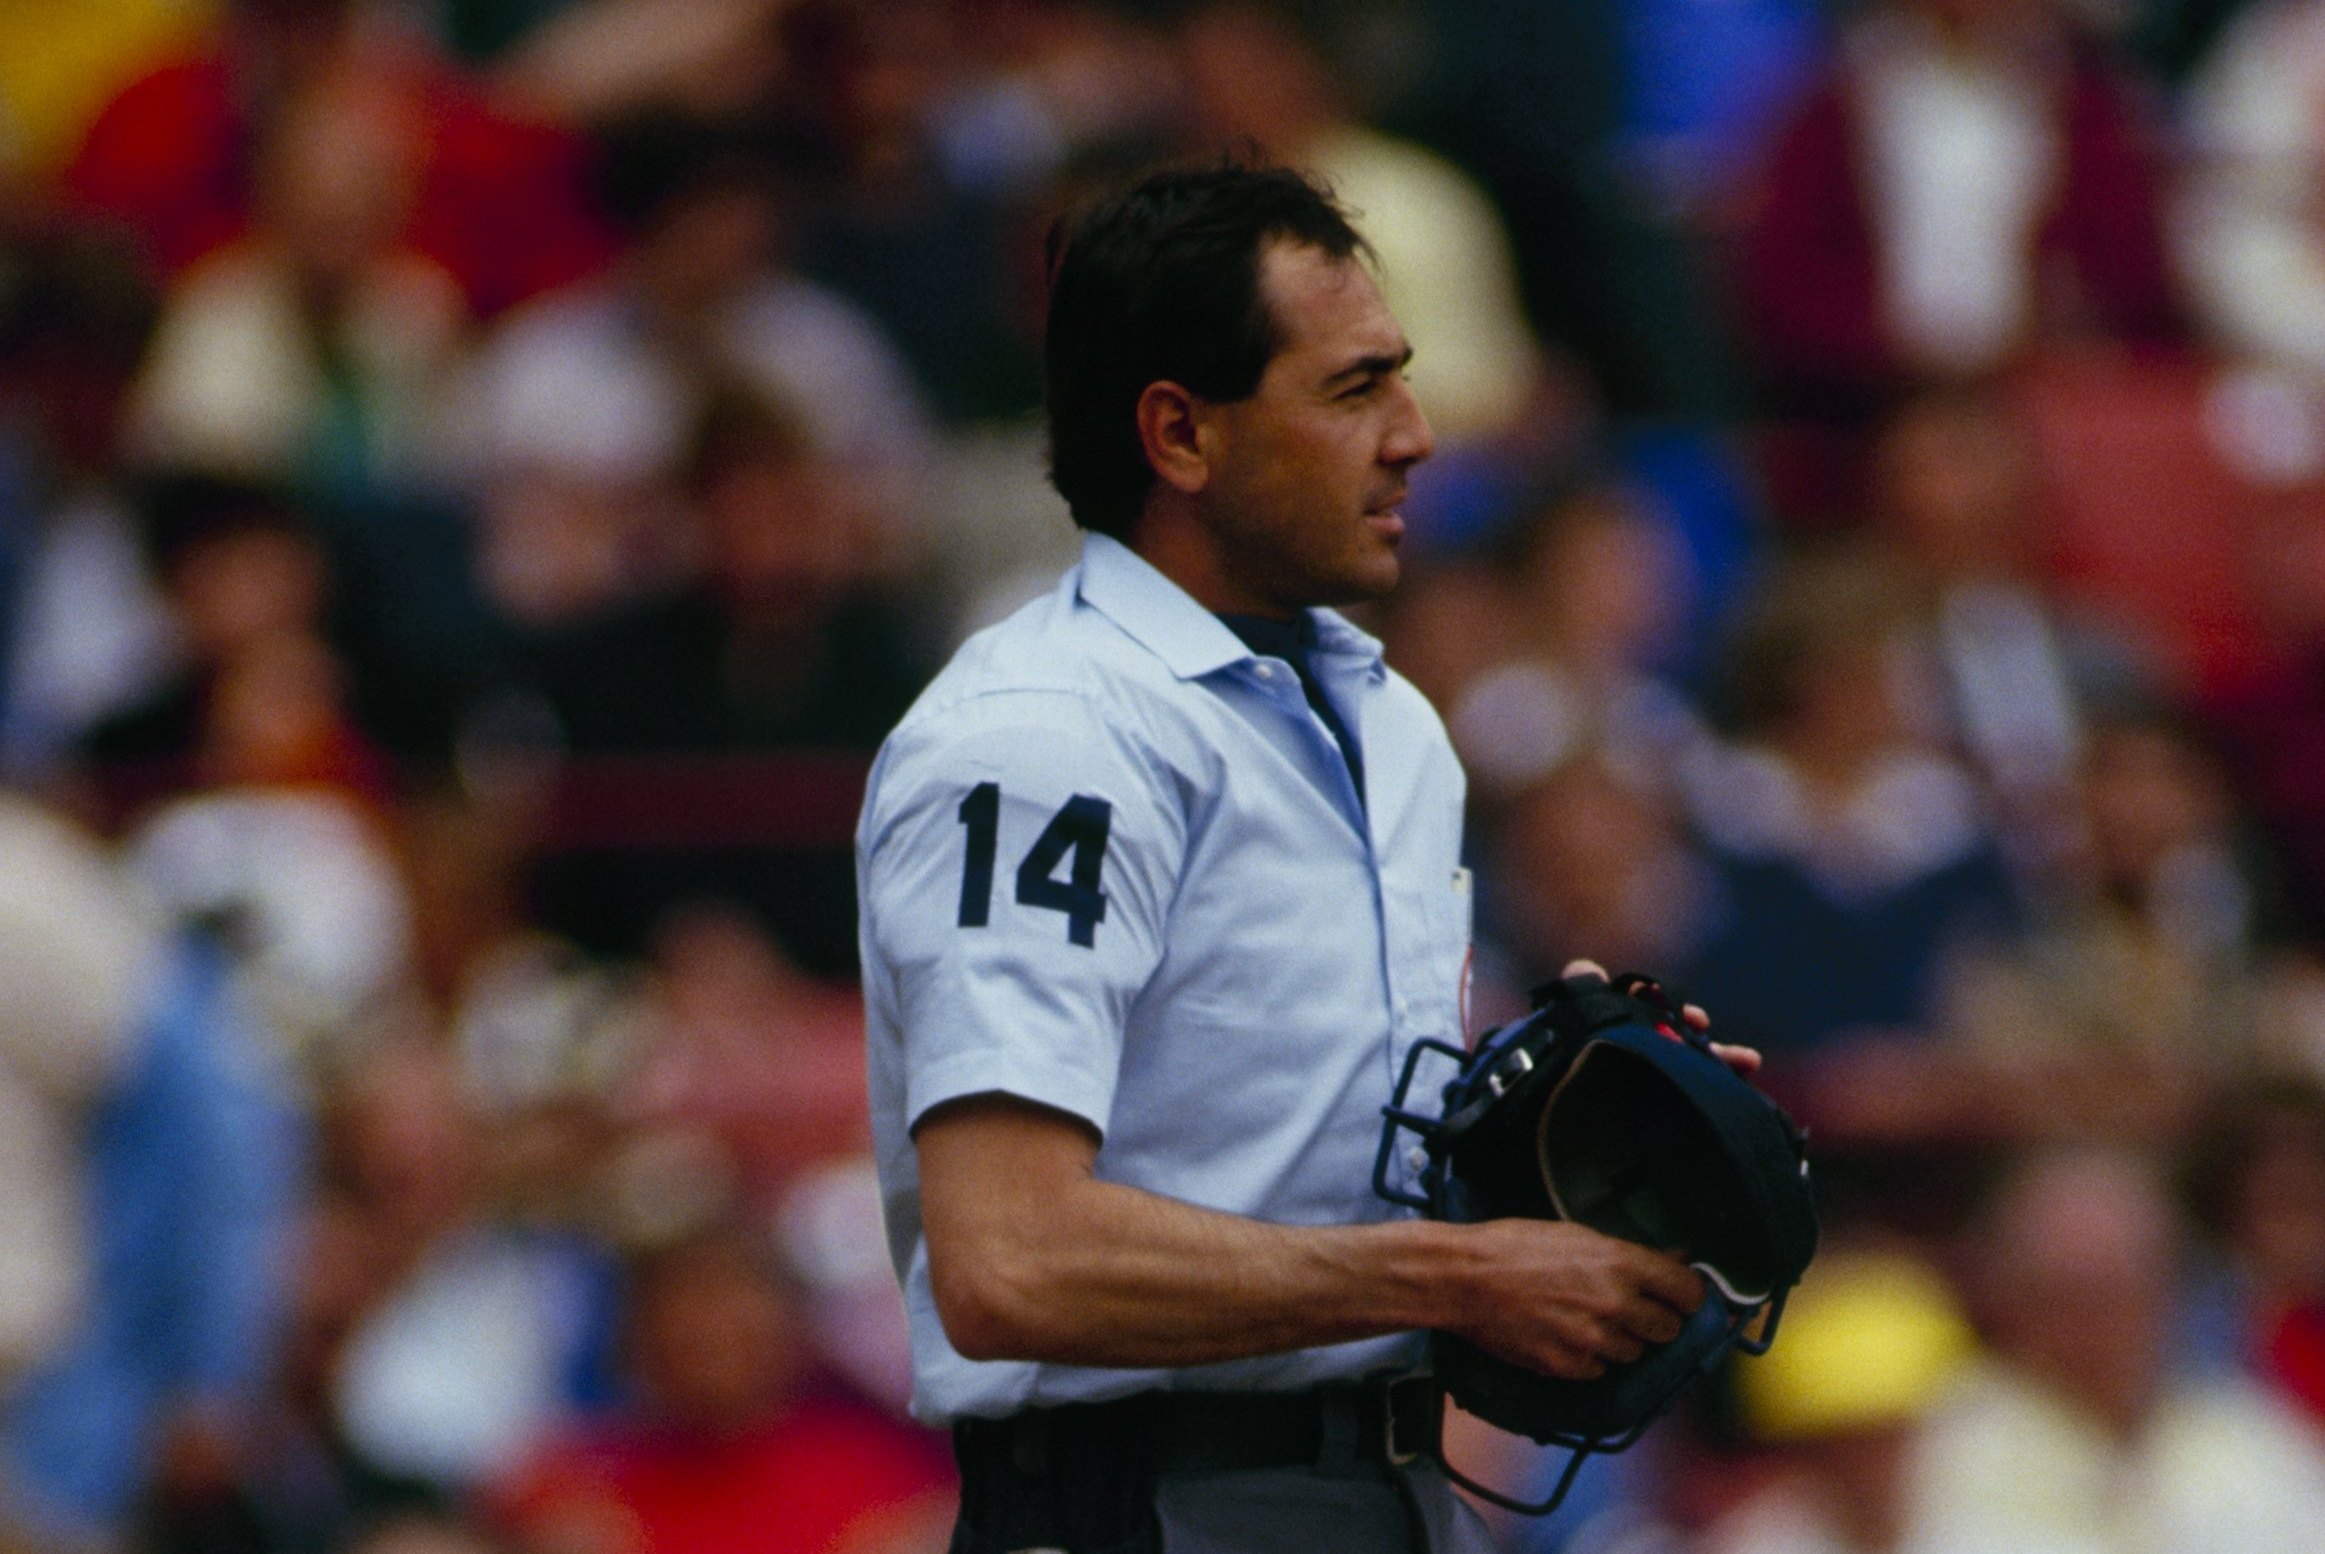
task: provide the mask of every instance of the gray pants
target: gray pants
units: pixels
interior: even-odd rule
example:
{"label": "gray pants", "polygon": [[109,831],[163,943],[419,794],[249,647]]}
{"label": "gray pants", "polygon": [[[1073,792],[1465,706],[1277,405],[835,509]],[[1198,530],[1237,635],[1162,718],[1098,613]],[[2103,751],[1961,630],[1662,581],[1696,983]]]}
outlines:
{"label": "gray pants", "polygon": [[[1155,1521],[1109,1554],[1244,1554],[1494,1554],[1495,1543],[1478,1514],[1456,1496],[1436,1465],[1423,1461],[1398,1470],[1362,1476],[1300,1468],[1165,1476],[1155,1485]],[[996,1551],[962,1527],[956,1530],[953,1554],[1060,1554],[1052,1548]]]}
{"label": "gray pants", "polygon": [[1021,1554],[1068,1544],[1074,1554],[1491,1554],[1494,1544],[1481,1519],[1458,1499],[1439,1465],[1424,1458],[1389,1466],[1394,1441],[1414,1450],[1436,1430],[1435,1398],[1424,1381],[1380,1379],[1278,1397],[1146,1394],[1113,1402],[1034,1409],[1002,1420],[960,1420],[953,1435],[963,1477],[962,1507],[950,1554]]}
{"label": "gray pants", "polygon": [[1439,1554],[1492,1554],[1495,1544],[1478,1514],[1458,1498],[1435,1464],[1423,1460],[1393,1471],[1397,1477],[1328,1475],[1307,1468],[1166,1477],[1157,1485],[1156,1505],[1161,1526],[1163,1554]]}

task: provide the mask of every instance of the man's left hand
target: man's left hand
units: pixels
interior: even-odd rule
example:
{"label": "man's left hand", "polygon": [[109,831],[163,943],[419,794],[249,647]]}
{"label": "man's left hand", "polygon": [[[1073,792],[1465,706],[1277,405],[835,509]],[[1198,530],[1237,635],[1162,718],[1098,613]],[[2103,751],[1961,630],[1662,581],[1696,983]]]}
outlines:
{"label": "man's left hand", "polygon": [[[1740,1076],[1749,1079],[1762,1067],[1762,1054],[1753,1047],[1712,1042],[1709,1049]],[[1577,959],[1567,964],[1561,977],[1594,976],[1603,981],[1612,980],[1600,963],[1587,959]],[[1683,1005],[1682,1016],[1697,1032],[1708,1032],[1711,1023],[1708,1013],[1698,1005]]]}

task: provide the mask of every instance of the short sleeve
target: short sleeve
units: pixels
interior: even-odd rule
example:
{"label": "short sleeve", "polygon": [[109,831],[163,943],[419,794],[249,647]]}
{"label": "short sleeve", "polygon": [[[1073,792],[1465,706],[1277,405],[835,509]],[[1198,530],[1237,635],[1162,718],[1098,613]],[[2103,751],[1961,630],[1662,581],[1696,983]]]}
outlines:
{"label": "short sleeve", "polygon": [[900,728],[876,767],[861,839],[866,970],[890,978],[904,1047],[907,1127],[943,1101],[1000,1091],[1055,1108],[1107,1130],[1130,1007],[1160,961],[1164,928],[1185,847],[1185,817],[1160,762],[1076,693],[1016,691],[976,697]]}

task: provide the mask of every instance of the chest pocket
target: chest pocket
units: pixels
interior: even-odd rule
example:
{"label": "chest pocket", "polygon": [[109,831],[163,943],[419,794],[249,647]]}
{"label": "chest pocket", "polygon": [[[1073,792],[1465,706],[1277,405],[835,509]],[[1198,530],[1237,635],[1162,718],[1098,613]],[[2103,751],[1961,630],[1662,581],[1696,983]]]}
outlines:
{"label": "chest pocket", "polygon": [[1473,876],[1467,867],[1457,867],[1428,883],[1421,892],[1421,945],[1407,977],[1406,1007],[1400,1011],[1409,1036],[1462,1042],[1466,1035],[1467,998],[1473,925]]}

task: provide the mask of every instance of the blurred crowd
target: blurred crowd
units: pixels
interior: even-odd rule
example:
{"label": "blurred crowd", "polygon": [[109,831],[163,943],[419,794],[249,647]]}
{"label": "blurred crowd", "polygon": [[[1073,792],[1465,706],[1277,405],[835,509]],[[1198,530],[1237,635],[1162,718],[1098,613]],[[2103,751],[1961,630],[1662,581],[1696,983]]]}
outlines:
{"label": "blurred crowd", "polygon": [[[1037,369],[1046,231],[1080,195],[1154,159],[1252,149],[1325,175],[1374,244],[1440,453],[1414,474],[1406,584],[1365,622],[1442,712],[1472,774],[1476,1030],[1574,954],[1675,977],[1811,1131],[1828,1245],[1765,1359],[1740,1361],[1632,1454],[1594,1464],[1559,1518],[1502,1524],[1511,1549],[1693,1554],[2186,1554],[2315,1549],[2325,1524],[2325,0],[0,0],[0,1438],[0,1550],[252,1554],[616,1554],[941,1548],[951,1521],[947,1444],[907,1419],[902,1326],[867,1155],[849,835],[872,750],[949,648],[1053,579],[1077,539],[1043,472]],[[1555,1475],[1557,1455],[1457,1426],[1455,1461],[1506,1488]]]}

